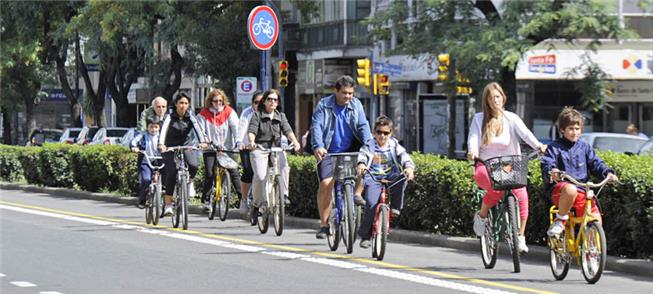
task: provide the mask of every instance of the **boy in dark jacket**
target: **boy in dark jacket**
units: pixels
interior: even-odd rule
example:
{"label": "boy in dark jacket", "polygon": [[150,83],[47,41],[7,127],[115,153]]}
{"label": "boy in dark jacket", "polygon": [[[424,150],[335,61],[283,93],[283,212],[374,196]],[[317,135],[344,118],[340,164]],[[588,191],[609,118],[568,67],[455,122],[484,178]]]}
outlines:
{"label": "boy in dark jacket", "polygon": [[[148,157],[155,156],[161,156],[161,155],[157,148],[159,136],[160,123],[159,118],[155,117],[147,119],[147,132],[144,132],[137,135],[130,143],[131,150],[135,152],[142,150],[146,152]],[[149,187],[151,180],[152,172],[145,158],[144,157],[139,166],[139,176],[140,182],[138,207],[142,209],[145,204],[145,190]],[[157,163],[152,162],[153,165]]]}
{"label": "boy in dark jacket", "polygon": [[[608,167],[595,152],[589,144],[583,141],[579,140],[584,122],[584,116],[578,111],[570,107],[565,107],[559,115],[557,123],[563,136],[550,144],[541,160],[542,175],[545,185],[547,196],[552,197],[553,203],[557,206],[559,211],[554,222],[547,231],[548,236],[559,237],[563,230],[565,222],[569,219],[568,213],[573,206],[578,214],[585,211],[586,190],[567,182],[560,181],[560,171],[564,171],[571,176],[581,182],[588,182],[590,174],[598,178],[608,177],[611,182],[619,181],[613,170]],[[595,201],[593,202],[591,210],[594,217],[601,222],[601,216]]]}

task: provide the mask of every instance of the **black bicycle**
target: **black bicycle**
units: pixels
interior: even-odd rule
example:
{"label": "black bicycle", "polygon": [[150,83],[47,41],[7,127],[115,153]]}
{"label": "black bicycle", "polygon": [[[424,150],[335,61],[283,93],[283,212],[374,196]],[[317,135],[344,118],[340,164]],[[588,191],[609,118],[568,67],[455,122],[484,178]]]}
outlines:
{"label": "black bicycle", "polygon": [[361,208],[354,204],[354,191],[356,180],[356,167],[358,152],[351,152],[349,153],[332,153],[327,155],[333,161],[334,173],[334,188],[332,192],[332,206],[328,220],[329,228],[329,232],[327,235],[327,240],[330,250],[335,251],[339,247],[339,243],[341,239],[345,245],[347,253],[352,253],[362,215]]}
{"label": "black bicycle", "polygon": [[[145,215],[146,223],[149,224],[157,225],[162,211],[162,188],[160,171],[164,168],[165,164],[161,162],[163,157],[157,156],[149,156],[145,151],[139,151],[143,155],[145,161],[151,170],[152,171],[151,182],[147,189],[145,207]],[[159,165],[154,165],[152,161],[158,161],[162,163]]]}

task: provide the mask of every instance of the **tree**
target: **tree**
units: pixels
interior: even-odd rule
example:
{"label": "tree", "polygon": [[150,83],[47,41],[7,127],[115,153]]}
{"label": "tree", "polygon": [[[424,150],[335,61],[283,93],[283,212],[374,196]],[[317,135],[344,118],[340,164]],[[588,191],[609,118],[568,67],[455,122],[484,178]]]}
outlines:
{"label": "tree", "polygon": [[[447,51],[456,64],[456,68],[464,77],[474,77],[471,81],[473,88],[479,91],[488,81],[500,81],[510,98],[514,102],[516,85],[515,74],[516,66],[523,54],[541,42],[549,40],[561,39],[571,43],[580,37],[593,39],[585,49],[594,51],[600,44],[599,38],[615,39],[632,36],[632,34],[621,28],[617,18],[609,13],[603,2],[590,0],[568,1],[559,0],[517,1],[503,1],[503,7],[496,7],[491,0],[465,1],[432,0],[423,2],[415,2],[411,12],[405,1],[394,1],[388,10],[378,12],[368,21],[373,27],[372,35],[379,39],[388,39],[394,31],[400,40],[397,47],[392,53],[399,53],[415,55],[425,53],[436,54]],[[601,103],[602,99],[586,95],[586,99],[594,99]],[[454,145],[455,136],[450,133],[450,145]],[[412,13],[413,19],[407,19]]]}

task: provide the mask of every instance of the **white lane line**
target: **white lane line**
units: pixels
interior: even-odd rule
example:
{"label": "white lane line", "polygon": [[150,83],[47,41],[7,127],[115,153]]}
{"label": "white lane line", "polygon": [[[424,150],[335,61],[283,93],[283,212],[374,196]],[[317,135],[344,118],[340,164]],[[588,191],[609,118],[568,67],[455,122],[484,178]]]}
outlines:
{"label": "white lane line", "polygon": [[32,283],[25,281],[12,281],[10,283],[18,287],[24,288],[29,287],[35,287],[36,285]]}
{"label": "white lane line", "polygon": [[0,277],[5,277],[5,275],[1,273],[0,272]]}
{"label": "white lane line", "polygon": [[41,291],[43,292],[39,292],[39,294],[63,294],[63,293],[55,291]]}
{"label": "white lane line", "polygon": [[17,207],[0,204],[0,209],[4,209],[31,214],[39,215],[79,222],[112,227],[129,230],[200,243],[243,251],[258,253],[330,266],[345,269],[353,270],[415,283],[460,291],[471,293],[485,294],[486,293],[498,294],[511,293],[506,291],[454,282],[430,277],[393,270],[372,267],[352,262],[335,259],[319,257],[303,254],[273,250],[264,247],[240,244],[198,236],[162,230],[158,230],[150,229],[134,225],[129,225],[116,222],[105,221],[67,215]]}

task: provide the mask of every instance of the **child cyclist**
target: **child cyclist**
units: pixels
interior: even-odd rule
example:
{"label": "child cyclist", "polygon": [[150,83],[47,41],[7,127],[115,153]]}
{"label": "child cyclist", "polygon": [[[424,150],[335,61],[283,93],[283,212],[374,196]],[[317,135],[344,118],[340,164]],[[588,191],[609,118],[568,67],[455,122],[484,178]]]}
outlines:
{"label": "child cyclist", "polygon": [[[142,132],[133,139],[130,144],[132,151],[137,152],[141,150],[144,150],[148,156],[160,156],[157,146],[159,137],[160,121],[157,117],[147,118],[147,132]],[[151,182],[152,171],[148,165],[146,160],[144,157],[139,167],[139,179],[140,179],[138,207],[142,209],[145,204],[145,191],[149,186]]]}
{"label": "child cyclist", "polygon": [[[581,182],[588,182],[590,174],[600,178],[608,177],[610,182],[615,182],[619,179],[610,168],[605,164],[588,143],[579,140],[584,123],[584,116],[578,111],[570,107],[565,107],[559,115],[557,122],[563,137],[553,142],[546,151],[541,160],[542,176],[545,182],[546,194],[552,198],[559,211],[554,222],[546,233],[552,237],[559,237],[563,230],[565,222],[569,219],[568,213],[573,206],[577,213],[585,212],[585,190],[570,183],[560,181],[560,171],[564,171],[571,176]],[[593,216],[601,222],[601,216],[595,201],[591,208]]]}
{"label": "child cyclist", "polygon": [[[361,238],[360,247],[368,249],[371,245],[371,233],[375,215],[372,212],[375,208],[379,200],[379,196],[382,188],[381,184],[374,181],[369,174],[363,175],[368,166],[371,172],[376,178],[383,178],[392,181],[396,180],[403,172],[408,180],[413,180],[415,165],[403,146],[401,146],[396,139],[392,137],[393,131],[393,123],[391,119],[382,115],[376,120],[373,135],[375,140],[361,147],[358,157],[357,173],[359,177],[364,175],[363,184],[357,186],[355,193],[359,198],[362,192],[364,184],[366,207],[359,231],[359,234]],[[398,217],[403,204],[403,197],[407,182],[405,181],[390,188],[387,193],[391,198],[391,213],[393,217]]]}

